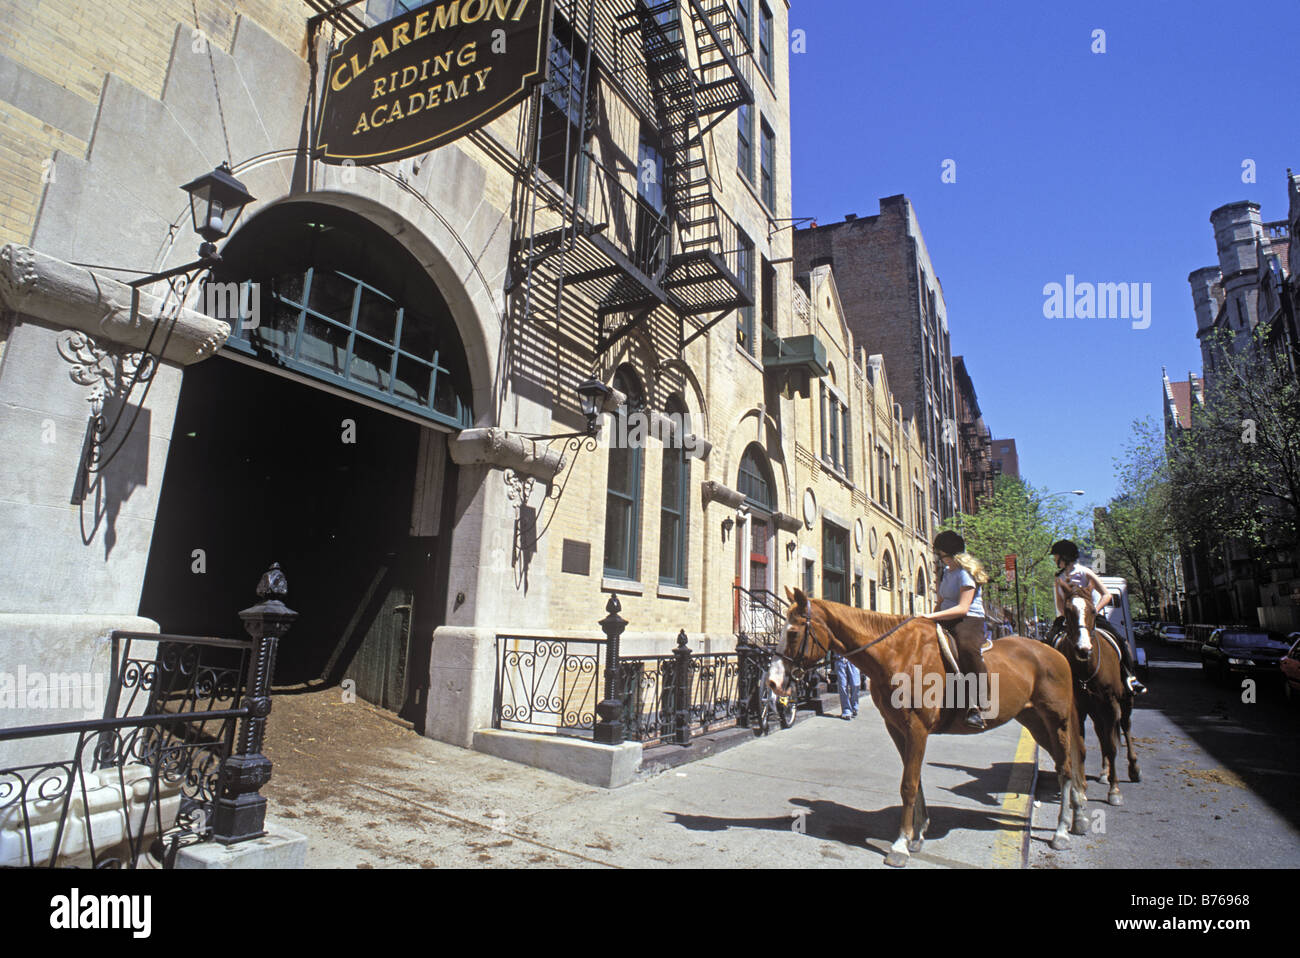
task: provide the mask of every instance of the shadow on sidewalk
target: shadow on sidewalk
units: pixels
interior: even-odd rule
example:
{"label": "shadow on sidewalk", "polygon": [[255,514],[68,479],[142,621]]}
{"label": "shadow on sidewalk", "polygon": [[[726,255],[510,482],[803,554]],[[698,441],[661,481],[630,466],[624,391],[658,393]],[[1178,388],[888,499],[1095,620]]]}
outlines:
{"label": "shadow on sidewalk", "polygon": [[[894,805],[870,812],[848,807],[833,801],[791,798],[790,803],[801,808],[784,817],[752,818],[730,818],[669,812],[674,822],[689,830],[714,832],[737,828],[803,833],[807,836],[861,847],[867,839],[893,840],[897,835],[901,817],[901,807]],[[952,832],[965,830],[987,832],[1023,827],[1024,822],[1015,816],[996,811],[931,805],[929,809],[930,825],[926,833],[927,840],[943,838]]]}

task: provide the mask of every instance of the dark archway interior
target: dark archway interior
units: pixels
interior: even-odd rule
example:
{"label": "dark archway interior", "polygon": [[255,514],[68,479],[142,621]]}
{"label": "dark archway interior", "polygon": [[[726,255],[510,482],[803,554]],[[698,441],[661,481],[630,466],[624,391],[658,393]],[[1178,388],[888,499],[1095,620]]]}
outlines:
{"label": "dark archway interior", "polygon": [[[286,603],[301,616],[281,642],[273,682],[280,689],[355,679],[357,695],[421,723],[433,629],[444,620],[449,533],[454,524],[455,468],[447,464],[440,487],[418,476],[422,427],[407,419],[316,387],[310,378],[283,375],[263,367],[275,357],[235,359],[228,354],[185,369],[139,612],[173,634],[243,637],[238,612],[258,602],[254,587],[272,562],[279,562],[290,585]],[[224,279],[268,281],[297,269],[337,269],[370,284],[425,319],[468,394],[464,354],[440,293],[414,258],[389,235],[351,213],[303,202],[270,208],[246,226],[224,250]],[[412,508],[417,483],[442,502],[441,524],[433,535],[412,536]]]}

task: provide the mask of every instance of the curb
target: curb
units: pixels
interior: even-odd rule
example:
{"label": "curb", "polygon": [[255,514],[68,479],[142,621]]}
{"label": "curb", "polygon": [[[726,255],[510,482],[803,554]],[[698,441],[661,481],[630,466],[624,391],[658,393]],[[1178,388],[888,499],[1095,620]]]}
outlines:
{"label": "curb", "polygon": [[1006,789],[1000,804],[1001,811],[1008,817],[1024,820],[1023,830],[1000,832],[993,844],[991,868],[1025,868],[1027,864],[1032,828],[1032,815],[1038,768],[1038,746],[1028,730],[1022,728]]}

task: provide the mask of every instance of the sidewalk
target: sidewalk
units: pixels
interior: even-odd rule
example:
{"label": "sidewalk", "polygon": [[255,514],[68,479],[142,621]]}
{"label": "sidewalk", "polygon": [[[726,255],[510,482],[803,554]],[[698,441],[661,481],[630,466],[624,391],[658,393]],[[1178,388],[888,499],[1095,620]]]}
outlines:
{"label": "sidewalk", "polygon": [[[265,750],[274,763],[273,779],[262,791],[271,800],[270,817],[308,836],[307,865],[315,868],[462,867],[879,867],[899,828],[901,760],[866,697],[860,718],[850,723],[833,716],[802,718],[795,727],[648,776],[615,791],[584,785],[554,774],[427,739],[401,726],[393,716],[361,702],[343,704],[337,690],[275,698]],[[932,737],[923,779],[932,822],[926,844],[908,868],[1021,867],[1033,754],[1032,743],[1015,723],[976,737]]]}

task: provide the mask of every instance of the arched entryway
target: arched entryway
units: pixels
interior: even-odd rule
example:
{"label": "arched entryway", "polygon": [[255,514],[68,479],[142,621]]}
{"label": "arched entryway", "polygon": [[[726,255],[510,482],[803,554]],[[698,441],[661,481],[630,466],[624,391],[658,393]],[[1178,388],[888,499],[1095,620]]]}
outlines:
{"label": "arched entryway", "polygon": [[468,363],[446,301],[419,261],[391,235],[356,213],[307,201],[275,205],[248,222],[227,244],[212,286],[219,294],[243,286],[249,308],[218,357],[185,370],[140,609],[171,633],[230,635],[239,630],[235,612],[256,600],[251,589],[271,561],[279,561],[291,586],[287,603],[301,615],[280,647],[274,683],[280,687],[354,682],[357,696],[420,721],[424,713],[430,637],[445,615],[448,545],[454,518],[454,468],[446,453],[446,434],[472,423]]}

